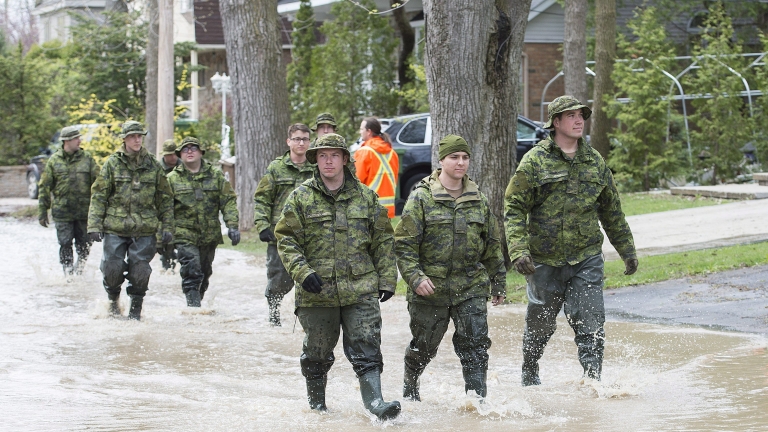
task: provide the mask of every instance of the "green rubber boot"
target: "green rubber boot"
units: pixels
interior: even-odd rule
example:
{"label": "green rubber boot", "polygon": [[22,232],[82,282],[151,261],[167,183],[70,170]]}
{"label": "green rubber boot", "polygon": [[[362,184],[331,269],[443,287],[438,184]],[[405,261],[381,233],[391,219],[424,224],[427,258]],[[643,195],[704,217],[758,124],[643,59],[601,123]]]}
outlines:
{"label": "green rubber boot", "polygon": [[385,402],[382,397],[380,371],[370,371],[359,378],[360,388],[363,401],[366,409],[376,416],[380,420],[388,420],[397,417],[401,411],[401,407],[399,401]]}
{"label": "green rubber boot", "polygon": [[311,409],[319,411],[327,411],[325,400],[327,377],[323,376],[322,378],[316,379],[306,379],[308,400]]}
{"label": "green rubber boot", "polygon": [[404,384],[403,397],[410,400],[415,401],[421,401],[420,396],[419,389],[420,385],[419,380],[420,373],[414,371],[407,366],[405,366],[404,379]]}
{"label": "green rubber boot", "polygon": [[133,296],[131,298],[131,303],[128,318],[134,320],[140,320],[141,316],[141,312],[143,303],[143,297]]}
{"label": "green rubber boot", "polygon": [[483,369],[473,369],[469,370],[463,370],[463,374],[465,382],[465,393],[469,393],[469,391],[473,391],[481,398],[485,398],[487,393],[486,377],[487,371]]}

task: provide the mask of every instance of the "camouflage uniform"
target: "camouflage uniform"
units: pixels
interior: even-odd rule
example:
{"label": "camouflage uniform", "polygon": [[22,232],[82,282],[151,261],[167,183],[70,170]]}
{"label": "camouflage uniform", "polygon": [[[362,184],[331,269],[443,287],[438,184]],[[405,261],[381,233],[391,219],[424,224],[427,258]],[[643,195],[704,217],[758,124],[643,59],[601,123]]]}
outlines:
{"label": "camouflage uniform", "polygon": [[[333,127],[335,132],[337,128],[337,124],[333,115],[329,113],[320,113],[316,118],[316,122],[310,127],[311,131],[316,133],[319,125],[323,124],[327,124]],[[353,175],[353,176],[357,177],[356,173],[356,169],[354,156],[350,153],[349,157],[349,161],[346,166]],[[316,141],[312,141],[309,147],[314,147]]]}
{"label": "camouflage uniform", "polygon": [[[413,337],[405,351],[405,369],[406,393],[418,387],[417,380],[429,362],[434,358],[451,318],[456,328],[453,338],[454,349],[461,361],[467,387],[485,397],[485,376],[488,364],[488,349],[491,345],[488,333],[486,301],[490,295],[505,296],[506,274],[498,224],[490,209],[487,198],[466,175],[463,180],[463,194],[455,200],[440,183],[438,169],[420,183],[410,195],[395,231],[397,262],[400,272],[408,284],[407,299],[409,303],[410,326]],[[420,296],[413,291],[428,277],[435,286],[434,295]],[[481,379],[483,385],[478,389],[471,377]]]}
{"label": "camouflage uniform", "polygon": [[[288,196],[297,186],[312,177],[314,166],[306,161],[302,167],[297,165],[290,159],[290,150],[270,163],[265,174],[260,181],[254,195],[254,227],[258,233],[268,228],[274,233],[275,227]],[[277,250],[276,242],[269,242],[267,249],[267,270],[268,280],[265,292],[270,311],[270,322],[275,325],[280,325],[280,304],[283,298],[293,287],[294,283],[280,260]]]}
{"label": "camouflage uniform", "polygon": [[[163,246],[159,238],[162,236],[162,232],[158,232],[157,245],[157,252],[160,256],[161,263],[164,270],[171,270],[175,268],[175,261],[177,257],[174,243],[169,243]],[[176,164],[173,166],[168,166],[165,161],[164,156],[172,154],[175,154],[177,146],[173,139],[168,139],[163,144],[163,151],[159,161],[166,175],[170,174],[175,168],[182,165],[181,159],[177,158]]]}
{"label": "camouflage uniform", "polygon": [[[380,415],[368,402],[375,400],[373,407],[380,403],[380,409],[397,407],[396,412],[400,410],[399,403],[381,403],[380,374],[383,369],[383,360],[380,348],[382,323],[377,295],[383,291],[394,292],[396,281],[393,230],[385,209],[379,204],[375,193],[357,181],[345,166],[343,187],[334,195],[327,189],[316,167],[312,179],[306,181],[289,195],[275,230],[280,258],[293,279],[300,285],[314,272],[323,280],[322,291],[315,294],[296,288],[296,313],[306,334],[300,361],[302,374],[306,377],[310,404],[313,405],[313,391],[322,392],[322,404],[324,409],[326,376],[335,360],[333,352],[342,328],[344,352],[360,380],[361,392],[369,410]],[[329,134],[318,139],[315,146],[306,153],[309,163],[315,163],[317,148],[341,148],[346,156],[348,152],[343,138],[335,134]],[[378,392],[378,399],[372,396],[374,386]]]}
{"label": "camouflage uniform", "polygon": [[174,197],[175,242],[181,266],[182,290],[186,294],[191,290],[199,291],[201,300],[209,284],[216,247],[223,242],[219,214],[221,213],[227,227],[237,229],[239,221],[235,193],[221,171],[217,169],[208,161],[203,160],[199,173],[192,173],[183,165],[176,168],[167,178]]}
{"label": "camouflage uniform", "polygon": [[[611,173],[602,157],[580,137],[574,158],[569,160],[550,136],[539,143],[523,157],[505,192],[505,228],[510,258],[514,260],[530,255],[535,265],[535,273],[528,276],[527,294],[529,299],[523,343],[524,362],[523,373],[534,374],[538,382],[538,362],[549,339],[556,329],[556,317],[564,303],[566,317],[574,332],[580,361],[587,375],[596,378],[600,376],[604,346],[603,261],[602,254],[603,237],[598,220],[622,259],[635,259],[636,255],[632,234],[622,211],[618,192]],[[554,114],[583,107],[571,97],[561,97],[559,105],[550,105],[550,120],[546,127],[551,127]],[[589,117],[589,111],[585,110],[585,119]]]}
{"label": "camouflage uniform", "polygon": [[[39,181],[39,219],[47,224],[48,208],[52,208],[52,217],[56,224],[57,236],[60,247],[59,253],[60,261],[66,273],[70,274],[74,271],[81,274],[90,251],[91,244],[87,235],[87,221],[91,187],[99,173],[99,168],[89,152],[78,150],[71,154],[60,148],[48,160]],[[78,129],[72,126],[62,129],[61,140],[71,140],[80,136]],[[73,240],[78,257],[77,264],[73,266],[74,256],[72,248]]]}
{"label": "camouflage uniform", "polygon": [[[104,253],[101,264],[101,270],[104,275],[104,287],[113,302],[119,297],[123,281],[127,278],[129,283],[126,293],[139,303],[147,291],[151,270],[149,263],[156,253],[156,236],[159,226],[163,232],[174,233],[173,202],[170,188],[159,162],[143,146],[137,155],[132,157],[127,154],[125,143],[119,150],[108,158],[92,188],[91,203],[88,220],[88,233],[104,233]],[[126,122],[121,137],[137,133],[146,134],[139,122]]]}

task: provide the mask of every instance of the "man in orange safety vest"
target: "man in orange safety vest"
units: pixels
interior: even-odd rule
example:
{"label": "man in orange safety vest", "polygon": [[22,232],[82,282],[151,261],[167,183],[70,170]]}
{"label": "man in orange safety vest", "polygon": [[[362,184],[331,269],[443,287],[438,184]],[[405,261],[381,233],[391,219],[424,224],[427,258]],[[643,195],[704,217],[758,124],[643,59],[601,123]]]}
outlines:
{"label": "man in orange safety vest", "polygon": [[392,148],[389,137],[386,133],[382,134],[380,121],[373,117],[367,117],[362,122],[360,128],[360,135],[364,143],[354,154],[356,173],[360,181],[379,195],[379,203],[387,209],[390,218],[395,217],[395,194],[399,171],[399,159],[397,154]]}

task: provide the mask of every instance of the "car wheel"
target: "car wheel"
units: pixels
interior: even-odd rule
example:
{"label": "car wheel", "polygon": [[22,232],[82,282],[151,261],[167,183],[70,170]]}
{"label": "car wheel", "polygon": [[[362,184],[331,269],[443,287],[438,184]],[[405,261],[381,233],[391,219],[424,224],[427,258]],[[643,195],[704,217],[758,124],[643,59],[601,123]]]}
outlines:
{"label": "car wheel", "polygon": [[430,173],[417,173],[411,176],[405,183],[401,191],[401,197],[403,200],[407,200],[408,196],[412,193],[420,181],[430,175]]}
{"label": "car wheel", "polygon": [[27,175],[27,183],[28,195],[30,199],[38,199],[38,180],[34,172],[28,172]]}

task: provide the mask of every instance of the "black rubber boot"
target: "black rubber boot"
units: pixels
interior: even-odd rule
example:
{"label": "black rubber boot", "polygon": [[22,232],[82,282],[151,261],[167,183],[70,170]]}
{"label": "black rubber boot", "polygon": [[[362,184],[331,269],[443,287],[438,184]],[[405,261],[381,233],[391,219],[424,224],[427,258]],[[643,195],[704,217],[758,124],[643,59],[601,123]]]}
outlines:
{"label": "black rubber boot", "polygon": [[312,410],[323,411],[327,411],[325,400],[325,396],[327,377],[325,376],[318,379],[306,379],[307,387],[307,392],[309,405]]}
{"label": "black rubber boot", "polygon": [[540,385],[541,383],[539,376],[539,368],[537,362],[524,362],[522,368],[522,373],[521,380],[522,386]]}
{"label": "black rubber boot", "polygon": [[380,420],[385,420],[392,419],[398,416],[401,410],[399,401],[386,402],[382,399],[380,372],[376,370],[367,373],[359,378],[360,388],[365,407]]}
{"label": "black rubber boot", "polygon": [[476,369],[464,370],[463,368],[463,374],[465,382],[465,393],[469,393],[469,391],[473,391],[481,398],[485,398],[487,393],[486,379],[487,371],[484,369]]}
{"label": "black rubber boot", "polygon": [[532,337],[526,329],[523,336],[523,361],[521,381],[523,386],[540,385],[538,360],[543,356],[544,349],[551,335],[551,334],[544,337]]}
{"label": "black rubber boot", "polygon": [[269,307],[269,321],[270,325],[277,327],[281,327],[280,311],[281,299],[270,295],[267,299]]}
{"label": "black rubber boot", "polygon": [[581,362],[584,369],[584,376],[595,380],[600,381],[601,380],[602,358],[598,359],[593,359],[589,362]]}
{"label": "black rubber boot", "polygon": [[109,302],[110,300],[109,310],[109,314],[113,316],[121,316],[122,312],[120,308],[119,301],[119,294],[115,295],[108,294]]}
{"label": "black rubber boot", "polygon": [[419,390],[420,384],[419,380],[420,372],[417,372],[410,369],[406,364],[404,374],[404,384],[403,397],[410,400],[415,401],[421,401],[420,396]]}
{"label": "black rubber boot", "polygon": [[129,316],[128,314],[129,319],[140,320],[143,301],[143,297],[133,296],[131,298],[131,303],[129,311]]}
{"label": "black rubber boot", "polygon": [[185,293],[188,308],[189,307],[201,307],[201,299],[200,292],[195,289],[191,289]]}

